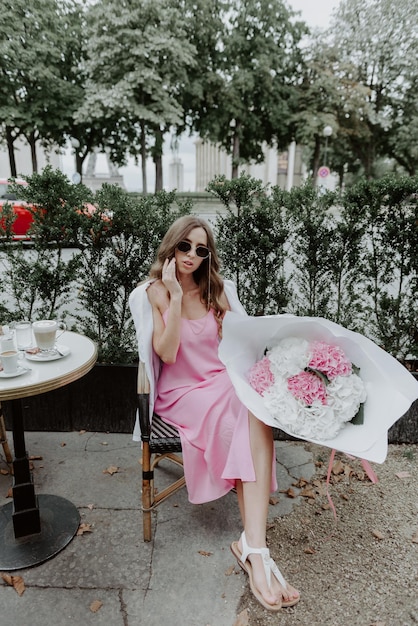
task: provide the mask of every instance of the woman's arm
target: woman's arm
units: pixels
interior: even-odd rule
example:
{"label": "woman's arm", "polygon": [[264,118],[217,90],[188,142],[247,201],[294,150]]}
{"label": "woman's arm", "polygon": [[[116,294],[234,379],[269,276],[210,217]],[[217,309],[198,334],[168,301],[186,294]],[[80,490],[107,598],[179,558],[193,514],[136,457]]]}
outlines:
{"label": "woman's arm", "polygon": [[[162,280],[154,283],[148,289],[147,294],[152,307],[153,321],[153,348],[156,353],[164,363],[175,363],[178,350],[180,343],[181,313],[182,297],[183,293],[175,274],[175,259],[170,261],[166,261],[163,268]],[[169,309],[168,313],[167,324],[165,324],[162,315],[167,308]]]}

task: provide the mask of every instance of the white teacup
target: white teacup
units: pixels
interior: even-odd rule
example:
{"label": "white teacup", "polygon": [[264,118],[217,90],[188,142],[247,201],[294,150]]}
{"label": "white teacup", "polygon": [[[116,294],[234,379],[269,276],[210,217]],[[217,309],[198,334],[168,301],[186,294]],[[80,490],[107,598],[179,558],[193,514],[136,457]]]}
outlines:
{"label": "white teacup", "polygon": [[0,360],[2,364],[4,373],[7,374],[12,374],[17,372],[18,368],[18,361],[19,355],[18,351],[14,350],[7,350],[0,353]]}
{"label": "white teacup", "polygon": [[53,352],[54,350],[56,339],[58,338],[56,334],[60,328],[62,331],[59,336],[66,330],[66,326],[64,322],[59,322],[55,320],[42,320],[31,323],[36,345],[42,352]]}

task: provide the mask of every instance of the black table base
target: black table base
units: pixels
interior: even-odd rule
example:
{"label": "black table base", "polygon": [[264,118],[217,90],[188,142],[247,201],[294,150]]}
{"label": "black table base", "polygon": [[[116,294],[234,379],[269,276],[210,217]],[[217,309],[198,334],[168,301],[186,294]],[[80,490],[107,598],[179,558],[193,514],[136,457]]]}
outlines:
{"label": "black table base", "polygon": [[13,501],[0,508],[0,571],[9,571],[27,568],[40,564],[53,557],[68,545],[77,532],[80,522],[80,516],[76,507],[69,501],[59,496],[42,494],[37,496],[41,527],[41,532],[20,538],[15,538],[13,519]]}
{"label": "black table base", "polygon": [[13,467],[14,472],[13,501],[0,508],[0,570],[7,571],[31,567],[50,559],[67,546],[78,530],[80,518],[77,508],[69,501],[61,497],[52,495],[36,495],[25,444],[23,414],[21,400],[15,399],[12,403],[14,454]]}

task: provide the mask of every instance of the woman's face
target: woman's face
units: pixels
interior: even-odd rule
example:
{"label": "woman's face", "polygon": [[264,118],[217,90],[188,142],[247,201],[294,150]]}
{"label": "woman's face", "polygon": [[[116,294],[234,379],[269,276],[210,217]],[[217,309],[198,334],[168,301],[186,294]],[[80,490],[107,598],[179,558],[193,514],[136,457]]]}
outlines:
{"label": "woman's face", "polygon": [[[187,251],[181,251],[177,247],[175,251],[176,267],[178,274],[191,274],[197,270],[205,259],[204,257],[200,256],[196,253],[196,249],[201,254],[205,254],[205,250],[201,248],[207,248],[207,238],[206,231],[201,227],[197,227],[192,229],[182,241],[190,244],[190,249]],[[206,254],[206,259],[208,255]]]}

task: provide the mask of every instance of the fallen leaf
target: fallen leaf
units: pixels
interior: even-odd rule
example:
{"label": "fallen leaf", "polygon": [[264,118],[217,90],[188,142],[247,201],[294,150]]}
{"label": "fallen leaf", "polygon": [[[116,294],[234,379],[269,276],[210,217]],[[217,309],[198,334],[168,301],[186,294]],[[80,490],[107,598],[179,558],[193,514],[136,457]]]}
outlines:
{"label": "fallen leaf", "polygon": [[291,484],[294,486],[298,488],[302,488],[309,484],[309,481],[308,481],[302,477],[296,482]]}
{"label": "fallen leaf", "polygon": [[94,504],[88,504],[87,507],[89,510],[93,510],[94,508]]}
{"label": "fallen leaf", "polygon": [[13,496],[13,492],[12,487],[10,487],[7,493],[6,498],[12,498]]}
{"label": "fallen leaf", "polygon": [[237,619],[234,623],[233,626],[249,626],[249,616],[248,609],[244,609],[237,617]]}
{"label": "fallen leaf", "polygon": [[345,464],[344,469],[344,474],[347,478],[350,477],[351,474],[354,473],[350,465],[349,464]]}
{"label": "fallen leaf", "polygon": [[9,473],[9,471],[5,469],[2,468],[0,471],[1,474],[4,475],[8,475]]}
{"label": "fallen leaf", "polygon": [[61,442],[60,446],[63,447],[65,447],[67,444],[65,442]]}
{"label": "fallen leaf", "polygon": [[231,576],[234,572],[235,566],[233,565],[231,566],[225,571],[225,575],[227,576]]}
{"label": "fallen leaf", "polygon": [[272,496],[269,499],[269,504],[271,505],[275,505],[279,502],[279,498]]}
{"label": "fallen leaf", "polygon": [[337,460],[333,465],[332,469],[332,473],[335,475],[338,475],[344,473],[344,464],[340,461],[342,460]]}
{"label": "fallen leaf", "polygon": [[307,549],[304,549],[304,553],[307,554],[312,554],[310,555],[316,554],[316,552],[313,548],[309,547],[305,548]]}
{"label": "fallen leaf", "polygon": [[347,494],[342,493],[341,495],[340,493],[340,498],[346,501],[350,500],[349,499],[349,496],[345,495]]}
{"label": "fallen leaf", "polygon": [[106,470],[103,470],[103,473],[106,474],[106,473],[112,475],[115,473],[118,473],[120,468],[112,465],[113,466],[109,466]]}
{"label": "fallen leaf", "polygon": [[102,601],[96,600],[92,602],[90,606],[90,611],[94,613],[95,613],[100,610],[100,609],[103,605]]}
{"label": "fallen leaf", "polygon": [[80,523],[79,527],[77,531],[77,536],[82,536],[84,533],[89,532],[93,532],[92,525],[93,524],[87,523]]}
{"label": "fallen leaf", "polygon": [[296,494],[294,490],[290,487],[286,490],[281,490],[280,493],[282,493],[286,494],[289,498],[296,498]]}
{"label": "fallen leaf", "polygon": [[108,442],[105,441],[100,444],[103,446],[108,446],[109,445]]}
{"label": "fallen leaf", "polygon": [[414,543],[418,543],[418,530],[414,532],[412,536],[412,542]]}
{"label": "fallen leaf", "polygon": [[29,455],[29,460],[43,460],[43,457],[39,455],[31,455],[30,457]]}
{"label": "fallen leaf", "polygon": [[203,556],[208,557],[212,555],[213,553],[202,550],[199,550],[198,553]]}
{"label": "fallen leaf", "polygon": [[378,530],[372,530],[372,535],[376,538],[380,540],[383,540],[384,538],[384,534]]}
{"label": "fallen leaf", "polygon": [[5,581],[7,585],[12,586],[18,594],[21,597],[25,590],[25,586],[23,578],[21,576],[17,576],[5,574],[0,575],[4,581]]}
{"label": "fallen leaf", "polygon": [[397,473],[394,475],[400,479],[409,478],[411,476],[410,472],[406,471],[402,471]]}
{"label": "fallen leaf", "polygon": [[312,488],[306,488],[302,490],[299,495],[303,497],[314,499],[316,498],[316,495]]}

